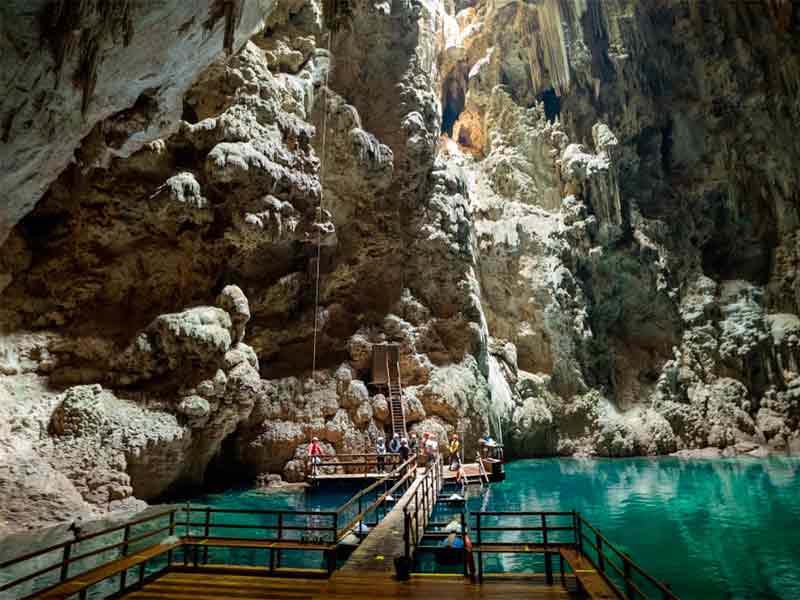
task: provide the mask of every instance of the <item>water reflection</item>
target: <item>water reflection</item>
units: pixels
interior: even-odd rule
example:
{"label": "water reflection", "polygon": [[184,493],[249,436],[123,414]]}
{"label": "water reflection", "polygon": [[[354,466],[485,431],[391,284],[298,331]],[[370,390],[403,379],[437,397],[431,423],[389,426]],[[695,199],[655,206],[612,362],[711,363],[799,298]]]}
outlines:
{"label": "water reflection", "polygon": [[[493,487],[488,505],[490,510],[579,510],[609,538],[659,578],[669,582],[683,598],[800,598],[800,460],[791,458],[694,460],[666,458],[658,459],[600,460],[556,459],[521,461],[507,465],[508,480]],[[505,570],[520,563],[518,557],[493,558],[494,568]]]}

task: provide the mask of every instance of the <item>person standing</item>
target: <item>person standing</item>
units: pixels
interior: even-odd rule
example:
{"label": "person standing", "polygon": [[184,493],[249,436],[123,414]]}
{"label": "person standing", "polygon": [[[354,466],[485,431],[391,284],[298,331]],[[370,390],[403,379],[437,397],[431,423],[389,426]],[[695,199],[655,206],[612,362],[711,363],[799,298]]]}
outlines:
{"label": "person standing", "polygon": [[415,432],[412,432],[409,442],[409,447],[412,454],[418,454],[419,450],[419,441]]}
{"label": "person standing", "polygon": [[430,434],[429,436],[426,432],[425,441],[425,449],[427,464],[431,465],[435,463],[438,453],[438,443],[435,434]]}
{"label": "person standing", "polygon": [[460,464],[460,458],[459,454],[460,448],[460,442],[457,434],[454,433],[452,436],[451,441],[448,448],[450,455],[450,470],[453,471],[457,469]]}
{"label": "person standing", "polygon": [[408,442],[407,438],[402,438],[400,441],[400,447],[399,451],[402,468],[401,477],[405,475],[407,469],[406,462],[408,460],[411,453]]}
{"label": "person standing", "polygon": [[408,440],[406,438],[402,438],[400,441],[399,451],[401,462],[402,463],[407,461],[411,453]]}
{"label": "person standing", "polygon": [[317,476],[319,467],[322,461],[323,452],[318,437],[313,437],[308,449],[308,453],[310,458],[312,476]]}
{"label": "person standing", "polygon": [[400,437],[398,433],[394,433],[392,438],[389,443],[389,447],[388,449],[390,453],[394,454],[398,454],[400,450]]}
{"label": "person standing", "polygon": [[383,437],[378,437],[376,446],[377,462],[377,469],[379,473],[383,473],[385,470],[385,457],[387,450],[386,451],[385,441]]}
{"label": "person standing", "polygon": [[430,457],[429,454],[430,450],[428,445],[430,434],[426,430],[422,435],[420,451],[425,458],[425,463],[426,465]]}

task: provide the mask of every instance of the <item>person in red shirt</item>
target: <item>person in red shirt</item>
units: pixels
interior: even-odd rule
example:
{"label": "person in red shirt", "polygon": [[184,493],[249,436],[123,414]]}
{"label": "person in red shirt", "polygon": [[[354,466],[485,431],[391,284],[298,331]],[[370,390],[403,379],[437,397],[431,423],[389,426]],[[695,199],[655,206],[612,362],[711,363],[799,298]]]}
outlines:
{"label": "person in red shirt", "polygon": [[308,453],[310,458],[312,473],[312,477],[317,475],[318,468],[322,461],[323,451],[317,437],[313,437],[308,449]]}

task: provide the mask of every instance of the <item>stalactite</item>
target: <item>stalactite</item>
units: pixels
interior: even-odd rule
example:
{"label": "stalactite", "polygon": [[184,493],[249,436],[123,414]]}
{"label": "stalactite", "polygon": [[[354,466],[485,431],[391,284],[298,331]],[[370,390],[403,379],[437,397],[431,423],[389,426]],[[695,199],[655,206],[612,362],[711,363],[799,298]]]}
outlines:
{"label": "stalactite", "polygon": [[534,89],[537,93],[548,87],[553,87],[560,97],[569,87],[570,77],[560,0],[547,0],[543,4],[531,9],[524,8],[518,15],[524,20],[523,29],[528,39],[528,56],[531,81]]}
{"label": "stalactite", "polygon": [[73,77],[74,83],[82,88],[82,113],[86,113],[95,89],[101,48],[104,40],[109,36],[114,43],[120,42],[125,46],[129,45],[134,34],[132,12],[132,0],[57,0],[49,9],[53,12],[47,21],[45,36],[51,38],[55,61],[56,87],[60,86],[65,66],[77,56],[77,67]]}
{"label": "stalactite", "polygon": [[231,0],[225,4],[225,27],[223,44],[225,52],[229,55],[233,53],[235,33],[237,24],[241,16],[242,5],[240,0]]}

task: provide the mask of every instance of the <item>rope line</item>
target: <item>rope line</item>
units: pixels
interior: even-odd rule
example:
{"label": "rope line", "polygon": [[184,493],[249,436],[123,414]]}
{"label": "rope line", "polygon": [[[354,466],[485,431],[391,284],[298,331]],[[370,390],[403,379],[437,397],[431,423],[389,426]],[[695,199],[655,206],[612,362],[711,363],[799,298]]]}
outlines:
{"label": "rope line", "polygon": [[328,57],[328,62],[323,93],[324,102],[323,107],[322,136],[322,158],[320,168],[320,202],[316,218],[317,228],[317,253],[315,281],[315,295],[312,364],[312,392],[316,385],[316,378],[315,378],[319,321],[319,300],[320,278],[321,249],[322,233],[321,220],[324,209],[324,185],[327,147],[326,145],[327,137],[328,93],[329,78],[332,65],[331,44],[334,32],[329,30],[327,47]]}

